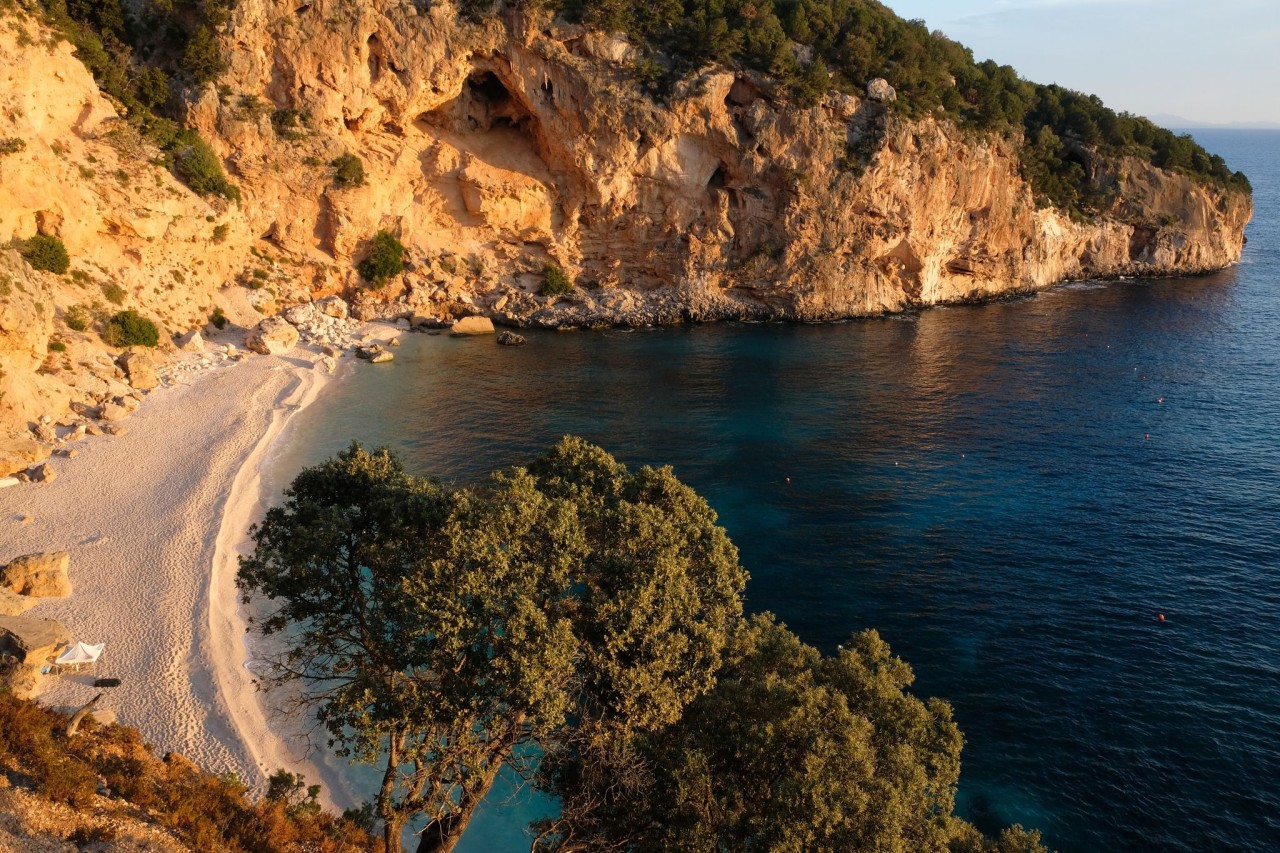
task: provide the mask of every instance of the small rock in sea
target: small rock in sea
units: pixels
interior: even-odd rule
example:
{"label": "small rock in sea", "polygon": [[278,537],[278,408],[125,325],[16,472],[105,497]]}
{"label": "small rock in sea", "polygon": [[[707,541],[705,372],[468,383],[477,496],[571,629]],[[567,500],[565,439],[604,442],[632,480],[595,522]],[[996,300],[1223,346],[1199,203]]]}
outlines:
{"label": "small rock in sea", "polygon": [[397,347],[401,346],[400,338],[395,338],[388,342],[388,346],[393,347]]}
{"label": "small rock in sea", "polygon": [[526,337],[510,331],[504,331],[497,336],[497,344],[505,346],[518,346],[526,343]]}
{"label": "small rock in sea", "polygon": [[357,357],[368,361],[373,364],[390,362],[394,359],[394,355],[385,349],[379,344],[374,344],[357,348],[356,353]]}
{"label": "small rock in sea", "polygon": [[488,317],[478,316],[469,316],[457,320],[451,328],[451,336],[459,336],[492,334],[495,330],[492,322]]}

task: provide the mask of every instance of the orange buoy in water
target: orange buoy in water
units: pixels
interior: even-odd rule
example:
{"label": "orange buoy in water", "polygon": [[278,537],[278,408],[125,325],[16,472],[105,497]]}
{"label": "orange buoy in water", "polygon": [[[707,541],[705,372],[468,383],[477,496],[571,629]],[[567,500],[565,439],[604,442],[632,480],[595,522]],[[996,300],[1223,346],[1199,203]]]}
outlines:
{"label": "orange buoy in water", "polygon": [[1165,621],[1165,617],[1163,613],[1159,613],[1158,616],[1158,621],[1163,622]]}
{"label": "orange buoy in water", "polygon": [[786,476],[785,481],[788,485],[791,483],[791,478]]}

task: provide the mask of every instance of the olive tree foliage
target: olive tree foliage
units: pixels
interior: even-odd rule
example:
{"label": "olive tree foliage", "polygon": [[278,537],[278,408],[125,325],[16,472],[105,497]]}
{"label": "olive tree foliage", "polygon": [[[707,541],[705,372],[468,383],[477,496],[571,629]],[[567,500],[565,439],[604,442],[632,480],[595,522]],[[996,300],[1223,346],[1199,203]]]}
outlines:
{"label": "olive tree foliage", "polygon": [[945,702],[933,699],[923,702],[907,692],[913,674],[873,630],[858,634],[834,657],[824,657],[766,615],[740,623],[729,644],[715,687],[689,703],[679,721],[664,728],[635,733],[588,757],[551,755],[540,770],[563,803],[562,814],[541,824],[538,850],[711,851],[877,851],[911,853],[918,851],[1043,851],[1037,835],[1013,826],[996,844],[952,814],[963,739]]}
{"label": "olive tree foliage", "polygon": [[516,763],[525,743],[558,755],[577,742],[597,743],[597,732],[628,733],[674,723],[687,703],[711,688],[733,625],[740,619],[745,574],[713,511],[666,468],[631,472],[598,447],[568,437],[528,468],[496,473],[483,490],[453,490],[407,473],[388,451],[367,452],[358,445],[301,474],[253,533],[255,552],[242,560],[237,582],[246,600],[262,597],[268,610],[253,626],[285,647],[269,681],[291,684],[325,729],[338,754],[383,768],[376,804],[388,850],[397,851],[407,821],[423,816],[420,851],[451,850],[503,764]]}

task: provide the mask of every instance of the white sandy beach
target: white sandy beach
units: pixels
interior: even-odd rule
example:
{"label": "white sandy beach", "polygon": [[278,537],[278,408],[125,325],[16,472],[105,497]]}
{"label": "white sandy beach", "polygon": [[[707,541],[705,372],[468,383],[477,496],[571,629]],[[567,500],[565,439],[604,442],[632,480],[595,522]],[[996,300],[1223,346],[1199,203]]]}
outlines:
{"label": "white sandy beach", "polygon": [[[253,786],[278,767],[304,770],[311,781],[324,781],[325,771],[310,765],[294,737],[287,742],[270,728],[245,663],[244,622],[238,614],[234,577],[249,526],[262,513],[260,465],[290,417],[313,399],[330,377],[313,365],[314,355],[297,349],[285,357],[257,356],[198,375],[189,384],[155,390],[129,420],[125,436],[90,438],[75,445],[76,459],[51,458],[59,476],[55,482],[0,490],[0,561],[36,551],[66,550],[71,553],[72,597],[45,600],[27,615],[62,620],[78,640],[107,643],[96,677],[119,677],[122,685],[108,690],[101,707],[115,713],[119,721],[138,728],[159,753],[176,750],[213,772],[234,772]],[[39,698],[52,706],[79,706],[94,696],[93,674],[47,679]]]}

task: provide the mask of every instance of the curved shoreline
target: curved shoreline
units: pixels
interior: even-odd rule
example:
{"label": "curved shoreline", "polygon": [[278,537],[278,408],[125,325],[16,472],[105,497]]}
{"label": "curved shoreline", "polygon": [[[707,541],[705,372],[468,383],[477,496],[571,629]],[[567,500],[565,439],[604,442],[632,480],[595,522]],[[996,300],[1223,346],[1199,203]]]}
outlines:
{"label": "curved shoreline", "polygon": [[[95,694],[95,677],[119,677],[120,685],[108,691],[100,708],[136,729],[160,752],[177,751],[210,772],[233,772],[252,787],[261,787],[269,773],[283,766],[331,788],[333,772],[306,759],[288,725],[272,719],[246,668],[245,625],[234,584],[239,549],[247,543],[247,530],[265,509],[263,466],[296,413],[313,403],[334,378],[324,371],[319,354],[300,347],[283,356],[259,356],[209,369],[155,390],[127,421],[124,435],[93,437],[73,445],[76,458],[52,457],[50,463],[60,476],[52,483],[0,490],[0,561],[38,551],[69,550],[72,596],[40,600],[26,615],[63,621],[76,639],[108,644],[96,673],[42,679],[36,697],[54,707],[79,707]],[[387,339],[398,330],[377,324],[377,336]]]}
{"label": "curved shoreline", "polygon": [[269,427],[241,463],[219,517],[203,618],[208,632],[209,660],[219,701],[223,703],[233,727],[250,762],[257,768],[262,782],[275,768],[294,768],[305,759],[291,754],[282,735],[268,724],[265,706],[247,666],[250,655],[244,641],[249,627],[240,607],[235,582],[239,556],[244,552],[249,529],[266,511],[262,465],[284,432],[293,415],[312,403],[329,381],[315,370],[295,373],[296,382],[279,397]]}

